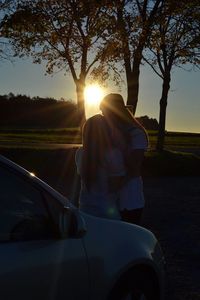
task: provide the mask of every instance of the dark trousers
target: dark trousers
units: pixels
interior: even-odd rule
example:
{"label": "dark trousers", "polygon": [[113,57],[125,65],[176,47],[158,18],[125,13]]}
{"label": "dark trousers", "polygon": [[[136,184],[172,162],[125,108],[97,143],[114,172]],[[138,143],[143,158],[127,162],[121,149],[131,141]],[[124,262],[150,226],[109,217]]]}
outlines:
{"label": "dark trousers", "polygon": [[130,210],[125,209],[122,211],[120,211],[120,213],[122,221],[124,221],[130,223],[140,225],[142,216],[143,208],[138,208],[140,209],[136,209]]}

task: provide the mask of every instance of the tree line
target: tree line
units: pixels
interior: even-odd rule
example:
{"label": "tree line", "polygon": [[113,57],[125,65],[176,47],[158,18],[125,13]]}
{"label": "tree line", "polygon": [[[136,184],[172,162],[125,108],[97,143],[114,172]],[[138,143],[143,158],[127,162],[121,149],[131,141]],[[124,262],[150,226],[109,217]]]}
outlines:
{"label": "tree line", "polygon": [[125,73],[127,90],[127,104],[133,106],[133,112],[135,113],[138,101],[140,70],[141,64],[146,63],[150,65],[152,69],[162,80],[162,90],[159,103],[160,107],[158,140],[157,149],[162,151],[164,143],[167,104],[170,87],[172,69],[177,66],[182,66],[188,63],[199,67],[200,57],[200,5],[199,0],[184,0],[180,1],[170,0],[121,0],[117,1],[105,0],[98,1],[94,0],[18,0],[12,1],[4,0],[1,9],[3,11],[0,26],[0,36],[8,40],[16,56],[31,56],[34,63],[46,62],[46,72],[51,73],[62,68],[71,73],[76,89],[80,124],[85,121],[84,97],[84,90],[87,80],[91,78],[104,82],[112,78],[118,85],[121,81],[121,74]]}
{"label": "tree line", "polygon": [[44,128],[58,128],[79,127],[79,121],[77,109],[77,105],[70,101],[56,100],[52,98],[31,97],[24,95],[14,95],[10,93],[9,95],[0,96],[0,126],[3,128]]}
{"label": "tree line", "polygon": [[[79,117],[78,108],[76,104],[72,101],[63,99],[59,100],[52,98],[32,97],[24,95],[14,95],[12,92],[7,95],[0,95],[0,128],[14,128],[27,129],[36,128],[41,129],[79,127]],[[146,129],[151,130],[158,130],[158,123],[156,119],[146,116],[142,116],[137,118],[143,125]]]}

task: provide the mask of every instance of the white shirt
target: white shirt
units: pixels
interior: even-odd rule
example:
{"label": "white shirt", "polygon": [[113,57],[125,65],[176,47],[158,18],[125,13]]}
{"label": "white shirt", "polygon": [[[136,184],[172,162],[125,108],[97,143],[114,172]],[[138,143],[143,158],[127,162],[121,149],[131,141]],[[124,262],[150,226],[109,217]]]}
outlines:
{"label": "white shirt", "polygon": [[[79,203],[80,205],[80,209],[87,213],[92,214],[96,216],[109,218],[114,219],[120,219],[119,211],[117,205],[117,201],[119,197],[118,193],[109,193],[108,182],[109,177],[114,176],[125,176],[125,168],[122,154],[120,150],[116,148],[112,148],[109,152],[105,154],[105,160],[103,166],[100,165],[96,179],[89,192],[87,189],[82,179],[81,182],[81,187]],[[78,173],[81,177],[81,164],[83,151],[84,151],[82,147],[77,150],[75,158]]]}
{"label": "white shirt", "polygon": [[[134,177],[127,182],[122,188],[120,192],[119,203],[119,209],[121,210],[128,209],[126,210],[131,210],[141,208],[143,208],[145,203],[143,191],[143,182],[141,176],[139,177]],[[139,149],[146,151],[148,147],[148,140],[146,134],[142,128],[134,128],[134,127],[130,129],[130,150],[134,150]]]}

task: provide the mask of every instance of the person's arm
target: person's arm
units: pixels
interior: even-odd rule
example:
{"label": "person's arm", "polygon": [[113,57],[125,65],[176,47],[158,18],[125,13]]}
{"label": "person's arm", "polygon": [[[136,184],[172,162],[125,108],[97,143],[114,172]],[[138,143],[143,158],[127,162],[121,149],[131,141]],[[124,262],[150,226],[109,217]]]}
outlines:
{"label": "person's arm", "polygon": [[144,159],[144,150],[142,149],[135,149],[131,151],[126,159],[127,177],[131,178],[132,177],[137,177],[141,175],[142,164]]}
{"label": "person's arm", "polygon": [[125,172],[123,176],[110,176],[109,181],[109,190],[112,192],[116,192],[120,190],[131,178],[141,176],[141,172],[142,164],[144,157],[144,150],[142,149],[134,149],[136,150],[132,150],[126,162],[126,174]]}
{"label": "person's arm", "polygon": [[133,128],[130,132],[130,140],[128,148],[130,149],[125,157],[125,162],[127,170],[128,177],[136,177],[141,176],[142,165],[144,158],[144,154],[145,152],[148,148],[148,140],[146,132],[141,128]]}
{"label": "person's arm", "polygon": [[107,162],[108,170],[108,186],[109,192],[110,192],[114,193],[119,191],[120,187],[121,188],[124,181],[124,179],[126,175],[126,170],[123,156],[120,150],[115,148],[109,153]]}
{"label": "person's arm", "polygon": [[125,175],[123,176],[110,176],[109,179],[108,183],[109,185],[109,192],[114,193],[119,191],[126,181],[126,177]]}
{"label": "person's arm", "polygon": [[82,156],[82,152],[83,150],[81,146],[80,148],[76,150],[75,157],[75,162],[77,170],[77,174],[80,175],[81,175],[81,168]]}

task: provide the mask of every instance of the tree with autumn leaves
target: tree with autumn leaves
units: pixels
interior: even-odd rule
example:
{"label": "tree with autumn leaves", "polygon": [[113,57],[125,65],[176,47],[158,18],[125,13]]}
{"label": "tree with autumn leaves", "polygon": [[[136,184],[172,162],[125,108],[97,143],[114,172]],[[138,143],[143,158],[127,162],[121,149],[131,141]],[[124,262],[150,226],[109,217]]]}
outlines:
{"label": "tree with autumn leaves", "polygon": [[12,49],[9,42],[5,37],[3,33],[2,28],[3,20],[5,16],[5,14],[10,14],[12,11],[13,6],[11,0],[4,0],[0,1],[0,61],[9,60],[11,61],[13,57],[14,53],[12,50]]}
{"label": "tree with autumn leaves", "polygon": [[60,0],[39,0],[35,1],[25,0],[20,1],[16,1],[16,10],[11,15],[7,15],[4,19],[4,35],[10,39],[14,49],[17,54],[23,56],[29,56],[33,57],[33,62],[36,63],[46,62],[46,73],[53,73],[56,69],[60,70],[64,69],[66,72],[70,71],[76,87],[77,97],[77,103],[80,115],[80,123],[85,122],[84,95],[84,91],[86,79],[95,69],[96,65],[100,59],[102,50],[99,47],[102,41],[102,37],[106,29],[105,21],[106,9],[101,2],[92,1]]}
{"label": "tree with autumn leaves", "polygon": [[124,0],[114,1],[106,0],[102,1],[74,0],[15,0],[15,8],[3,18],[1,33],[10,40],[17,55],[32,56],[35,63],[41,63],[42,60],[46,62],[46,72],[50,73],[63,69],[70,72],[76,86],[78,108],[80,113],[80,123],[85,121],[84,98],[83,91],[88,77],[105,80],[109,78],[112,70],[116,83],[120,81],[121,70],[125,73],[127,85],[127,104],[132,105],[134,113],[137,107],[139,88],[140,66],[146,61],[163,79],[163,86],[160,104],[160,125],[157,148],[162,151],[164,141],[167,97],[170,86],[172,66],[180,65],[187,62],[198,65],[199,49],[199,5],[197,0],[191,0],[178,2],[174,0]]}
{"label": "tree with autumn leaves", "polygon": [[200,4],[198,0],[187,1],[189,0],[184,0],[180,2],[174,1],[166,1],[162,6],[162,15],[158,18],[158,22],[154,26],[148,41],[146,50],[143,54],[143,59],[150,65],[153,70],[162,80],[162,89],[160,101],[158,138],[156,148],[158,151],[162,151],[164,146],[166,119],[166,114],[168,98],[168,94],[170,89],[171,79],[171,74],[174,67],[182,67],[188,64],[199,69],[200,63]]}

